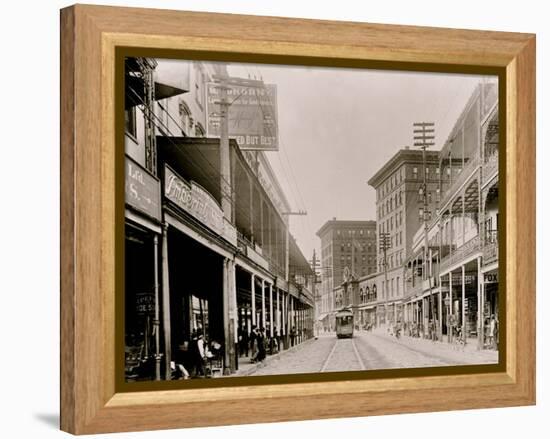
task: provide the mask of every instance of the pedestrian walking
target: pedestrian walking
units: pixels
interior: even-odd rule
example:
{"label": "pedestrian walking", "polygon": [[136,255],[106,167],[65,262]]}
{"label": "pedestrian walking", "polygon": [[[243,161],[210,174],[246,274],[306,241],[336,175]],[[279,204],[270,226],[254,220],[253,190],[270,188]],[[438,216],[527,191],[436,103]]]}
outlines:
{"label": "pedestrian walking", "polygon": [[251,353],[251,358],[250,360],[252,363],[256,361],[257,354],[258,350],[257,347],[257,343],[258,333],[256,325],[252,325],[252,327],[249,338],[249,342]]}
{"label": "pedestrian walking", "polygon": [[290,332],[290,338],[291,346],[294,346],[296,334],[296,330],[294,326],[293,326]]}
{"label": "pedestrian walking", "polygon": [[265,333],[265,328],[262,327],[256,337],[257,349],[258,349],[256,357],[256,361],[263,362],[263,361],[266,357],[266,345],[267,343]]}
{"label": "pedestrian walking", "polygon": [[495,342],[497,330],[497,322],[495,318],[494,314],[492,314],[491,317],[489,324],[489,335],[488,333],[489,341],[489,347],[492,349],[496,349],[496,342]]}
{"label": "pedestrian walking", "polygon": [[278,336],[277,327],[274,327],[273,333],[273,337],[271,339],[270,346],[271,354],[274,354],[278,352],[279,347],[278,340]]}
{"label": "pedestrian walking", "polygon": [[204,339],[202,329],[199,328],[195,333],[194,331],[194,337],[191,342],[191,359],[193,367],[193,377],[205,377],[205,368],[204,368],[206,357]]}
{"label": "pedestrian walking", "polygon": [[239,327],[238,332],[239,355],[240,356],[244,356],[248,357],[249,349],[249,336],[248,332],[245,327]]}

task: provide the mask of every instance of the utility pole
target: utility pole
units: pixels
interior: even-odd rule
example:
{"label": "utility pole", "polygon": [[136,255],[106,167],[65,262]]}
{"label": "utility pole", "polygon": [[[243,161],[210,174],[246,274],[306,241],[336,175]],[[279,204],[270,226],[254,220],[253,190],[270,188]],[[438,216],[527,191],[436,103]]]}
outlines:
{"label": "utility pole", "polygon": [[[417,122],[413,124],[413,130],[414,146],[419,147],[422,151],[423,169],[422,167],[423,178],[423,182],[419,192],[419,203],[422,203],[422,207],[420,208],[419,215],[424,227],[424,251],[423,264],[424,262],[423,278],[429,280],[428,269],[429,244],[428,233],[428,222],[431,218],[431,211],[429,211],[427,178],[426,171],[426,149],[436,144],[434,143],[435,135],[434,122]],[[429,281],[429,290],[430,304],[432,301],[432,292],[431,281]],[[423,313],[427,312],[423,308]]]}
{"label": "utility pole", "polygon": [[221,176],[220,180],[221,188],[221,206],[225,217],[230,223],[232,218],[232,195],[231,178],[230,157],[228,125],[229,121],[229,108],[230,104],[227,98],[227,93],[229,88],[227,82],[228,78],[226,73],[223,69],[219,77],[220,100],[218,102],[220,109],[220,170]]}
{"label": "utility pole", "polygon": [[[229,108],[231,104],[228,100],[228,75],[224,68],[217,79],[220,92],[220,99],[217,103],[220,107],[220,178],[221,206],[225,220],[229,223],[233,223],[233,194],[229,137]],[[224,376],[237,368],[237,342],[236,338],[238,310],[237,309],[234,259],[225,258],[223,262],[223,304],[224,326]]]}
{"label": "utility pole", "polygon": [[317,282],[317,269],[320,268],[320,260],[317,259],[316,252],[314,248],[312,258],[309,262],[311,267],[314,274],[313,283],[312,282],[313,288],[312,286],[314,298],[315,300],[317,299],[316,294],[316,289],[315,285]]}
{"label": "utility pole", "polygon": [[316,326],[318,315],[319,317],[318,301],[316,284],[317,282],[317,269],[320,265],[319,259],[317,260],[315,248],[313,251],[312,260],[309,262],[313,272],[312,291],[313,296],[314,300],[314,329],[318,329],[317,324]]}

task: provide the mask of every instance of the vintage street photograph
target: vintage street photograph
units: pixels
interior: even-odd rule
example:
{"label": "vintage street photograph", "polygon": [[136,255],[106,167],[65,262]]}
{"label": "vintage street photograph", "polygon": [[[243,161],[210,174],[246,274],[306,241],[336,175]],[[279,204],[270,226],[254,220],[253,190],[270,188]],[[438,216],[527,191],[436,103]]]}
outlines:
{"label": "vintage street photograph", "polygon": [[126,382],[200,379],[494,364],[499,363],[499,130],[498,77],[480,75],[142,58],[125,58],[124,75],[125,148],[124,265],[124,369]]}

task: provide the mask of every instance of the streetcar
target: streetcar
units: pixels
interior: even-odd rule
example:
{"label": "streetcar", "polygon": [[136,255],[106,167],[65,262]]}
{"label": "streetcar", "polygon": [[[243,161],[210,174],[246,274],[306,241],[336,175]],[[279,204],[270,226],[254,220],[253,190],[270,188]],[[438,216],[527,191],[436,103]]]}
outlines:
{"label": "streetcar", "polygon": [[337,312],[335,316],[336,330],[336,334],[337,338],[349,338],[353,337],[354,323],[353,312],[349,309],[342,309]]}

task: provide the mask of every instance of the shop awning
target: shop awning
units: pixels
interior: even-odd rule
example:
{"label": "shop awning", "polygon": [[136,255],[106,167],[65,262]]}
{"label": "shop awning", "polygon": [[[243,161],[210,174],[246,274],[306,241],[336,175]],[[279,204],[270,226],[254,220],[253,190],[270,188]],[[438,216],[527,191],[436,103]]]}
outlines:
{"label": "shop awning", "polygon": [[327,318],[331,313],[324,313],[320,314],[317,318],[317,321],[321,321]]}
{"label": "shop awning", "polygon": [[[125,103],[125,107],[129,108],[134,106],[143,104],[145,101],[144,89],[145,85],[143,79],[137,76],[126,75],[125,78],[126,84]],[[154,97],[156,101],[164,99],[185,93],[187,91],[172,84],[156,82],[155,80],[154,85],[155,90]]]}
{"label": "shop awning", "polygon": [[376,307],[376,305],[372,304],[370,305],[362,306],[357,309],[362,310],[366,310],[375,309]]}

